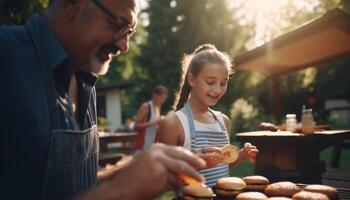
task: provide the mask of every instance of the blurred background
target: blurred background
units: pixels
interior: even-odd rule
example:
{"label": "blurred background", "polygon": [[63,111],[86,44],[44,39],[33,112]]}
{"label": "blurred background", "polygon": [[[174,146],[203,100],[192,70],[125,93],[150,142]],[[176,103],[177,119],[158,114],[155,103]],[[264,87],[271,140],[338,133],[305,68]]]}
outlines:
{"label": "blurred background", "polygon": [[[140,103],[150,98],[151,90],[158,84],[163,84],[169,88],[170,95],[163,109],[164,114],[169,111],[173,102],[173,94],[177,89],[179,78],[181,57],[186,53],[191,53],[197,45],[204,43],[211,43],[216,45],[220,50],[228,52],[233,58],[242,53],[253,49],[318,17],[335,8],[339,8],[346,13],[350,13],[350,1],[343,0],[199,0],[139,0],[142,10],[139,16],[139,24],[136,35],[132,38],[130,52],[113,60],[108,74],[99,80],[100,85],[126,81],[133,84],[122,92],[122,121],[134,116]],[[303,104],[314,109],[314,116],[319,123],[331,123],[336,126],[349,127],[349,124],[338,123],[336,118],[331,118],[325,107],[326,100],[333,99],[350,100],[349,56],[347,56],[316,67],[311,66],[307,69],[288,74],[280,77],[280,84],[282,100],[283,109],[282,114],[291,112],[299,114],[298,118],[300,122],[300,112]],[[215,108],[232,117],[233,127],[233,132],[247,131],[257,129],[259,121],[282,122],[272,115],[268,97],[269,96],[266,79],[262,74],[247,72],[237,71],[232,75],[226,95]],[[48,0],[23,0],[19,2],[12,0],[0,0],[0,24],[22,24],[35,12],[42,13],[48,4]]]}

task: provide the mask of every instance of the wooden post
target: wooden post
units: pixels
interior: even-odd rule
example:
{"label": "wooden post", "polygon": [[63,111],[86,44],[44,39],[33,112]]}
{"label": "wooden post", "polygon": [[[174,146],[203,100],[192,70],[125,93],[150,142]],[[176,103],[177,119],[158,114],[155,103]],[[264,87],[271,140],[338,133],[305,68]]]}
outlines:
{"label": "wooden post", "polygon": [[272,76],[268,77],[269,90],[270,104],[270,108],[274,116],[278,123],[281,123],[283,118],[282,113],[282,102],[281,93],[280,89],[279,76]]}

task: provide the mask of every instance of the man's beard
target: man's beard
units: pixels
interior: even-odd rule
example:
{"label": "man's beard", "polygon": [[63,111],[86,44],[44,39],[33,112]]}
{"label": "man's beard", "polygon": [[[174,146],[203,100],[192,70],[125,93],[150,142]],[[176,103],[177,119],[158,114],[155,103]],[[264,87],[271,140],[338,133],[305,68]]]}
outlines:
{"label": "man's beard", "polygon": [[101,75],[105,75],[108,71],[110,65],[111,59],[106,60],[104,57],[107,55],[108,56],[110,55],[108,54],[117,55],[118,55],[120,51],[120,50],[116,45],[112,44],[108,44],[101,47],[101,48],[97,54],[98,55],[92,55],[90,58],[89,63],[90,61],[91,70],[94,74]]}
{"label": "man's beard", "polygon": [[105,75],[108,71],[110,64],[111,60],[109,60],[105,62],[98,61],[100,60],[95,56],[93,56],[91,57],[89,63],[90,61],[91,70],[94,74],[99,75]]}

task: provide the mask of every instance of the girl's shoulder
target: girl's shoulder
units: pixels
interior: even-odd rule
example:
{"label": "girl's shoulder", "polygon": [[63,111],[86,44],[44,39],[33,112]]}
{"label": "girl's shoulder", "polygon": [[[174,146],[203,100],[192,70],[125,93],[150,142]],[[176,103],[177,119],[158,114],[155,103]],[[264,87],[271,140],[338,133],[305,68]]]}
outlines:
{"label": "girl's shoulder", "polygon": [[165,118],[161,121],[158,132],[160,142],[167,144],[176,145],[182,145],[183,143],[182,134],[183,136],[183,131],[181,123],[175,112],[170,112],[172,113],[167,114]]}
{"label": "girl's shoulder", "polygon": [[180,121],[177,113],[178,111],[174,112],[172,112],[167,115],[166,116],[163,121],[163,125],[165,125],[170,128],[172,127],[176,127],[181,126],[181,122]]}
{"label": "girl's shoulder", "polygon": [[214,113],[214,114],[219,120],[223,122],[227,125],[228,124],[230,124],[230,120],[228,116],[225,114],[219,111],[216,111],[211,109],[211,112]]}
{"label": "girl's shoulder", "polygon": [[179,118],[187,117],[183,109],[179,109],[181,110],[177,110],[176,112],[173,113]]}

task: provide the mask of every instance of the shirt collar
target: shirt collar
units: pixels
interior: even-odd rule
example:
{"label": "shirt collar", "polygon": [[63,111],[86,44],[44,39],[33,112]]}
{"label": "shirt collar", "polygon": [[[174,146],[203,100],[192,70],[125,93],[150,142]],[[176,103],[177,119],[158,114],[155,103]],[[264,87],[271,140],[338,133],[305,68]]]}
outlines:
{"label": "shirt collar", "polygon": [[[70,65],[68,52],[63,48],[56,34],[45,19],[37,14],[35,14],[27,21],[27,26],[31,31],[32,37],[36,37],[36,44],[39,48],[40,53],[44,56],[46,64],[49,70],[53,71],[60,66],[65,65]],[[97,80],[97,76],[93,75],[93,73],[79,72],[79,76],[84,80],[85,80],[88,85],[94,86]],[[69,67],[65,69],[61,75],[67,75],[69,72]],[[69,75],[68,78],[65,82],[69,81]],[[58,76],[61,77],[63,76]]]}
{"label": "shirt collar", "polygon": [[27,25],[27,27],[32,30],[32,35],[38,39],[37,45],[41,48],[41,52],[46,60],[46,64],[49,69],[49,70],[53,70],[58,66],[65,60],[69,58],[68,54],[61,44],[56,34],[45,19],[37,14],[35,14],[28,20]]}

